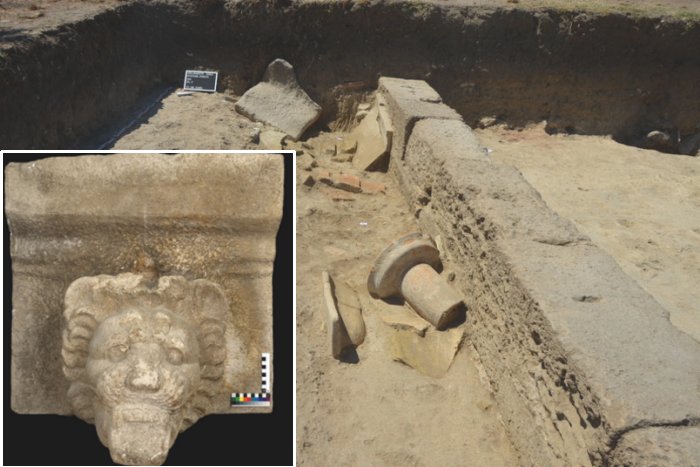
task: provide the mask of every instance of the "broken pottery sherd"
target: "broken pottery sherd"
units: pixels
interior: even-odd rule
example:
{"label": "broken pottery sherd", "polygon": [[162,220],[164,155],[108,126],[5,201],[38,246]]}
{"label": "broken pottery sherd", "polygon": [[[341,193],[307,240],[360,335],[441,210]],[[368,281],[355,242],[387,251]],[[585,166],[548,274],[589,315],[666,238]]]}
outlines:
{"label": "broken pottery sherd", "polygon": [[464,337],[464,327],[453,328],[445,331],[438,331],[433,328],[429,328],[422,337],[411,329],[394,328],[390,328],[389,346],[394,359],[412,367],[427,376],[434,378],[444,377],[451,365]]}
{"label": "broken pottery sherd", "polygon": [[235,105],[235,109],[243,115],[253,120],[263,122],[273,126],[287,134],[294,140],[298,140],[303,134],[319,117],[321,113],[321,107],[310,98],[297,82],[292,65],[281,59],[277,59],[269,64],[262,81],[244,93]]}
{"label": "broken pottery sherd", "polygon": [[346,349],[356,347],[364,341],[366,331],[362,317],[360,304],[353,289],[344,284],[336,285],[328,272],[324,271],[322,275],[327,323],[327,329],[330,349],[334,358],[340,359]]}
{"label": "broken pottery sherd", "polygon": [[377,313],[384,323],[391,328],[398,330],[405,330],[413,332],[422,337],[424,336],[426,331],[430,326],[428,322],[404,306],[381,303],[381,306],[377,306]]}
{"label": "broken pottery sherd", "polygon": [[360,302],[354,289],[345,283],[341,282],[335,282],[329,275],[335,296],[337,308],[349,337],[354,346],[358,346],[364,342],[366,333],[365,324],[362,315],[362,310]]}

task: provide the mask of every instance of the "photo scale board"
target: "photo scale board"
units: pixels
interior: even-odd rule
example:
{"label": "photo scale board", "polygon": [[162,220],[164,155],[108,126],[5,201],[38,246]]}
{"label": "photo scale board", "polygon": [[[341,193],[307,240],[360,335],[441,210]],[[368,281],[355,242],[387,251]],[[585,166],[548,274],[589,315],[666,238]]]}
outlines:
{"label": "photo scale board", "polygon": [[216,90],[218,79],[218,72],[214,71],[190,70],[186,70],[183,87],[183,90],[209,92],[216,92]]}

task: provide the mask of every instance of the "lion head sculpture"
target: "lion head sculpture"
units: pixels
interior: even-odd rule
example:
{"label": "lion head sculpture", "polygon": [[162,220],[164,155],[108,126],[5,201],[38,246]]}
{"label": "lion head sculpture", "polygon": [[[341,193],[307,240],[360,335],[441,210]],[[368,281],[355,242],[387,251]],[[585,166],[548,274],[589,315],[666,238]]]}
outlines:
{"label": "lion head sculpture", "polygon": [[163,462],[178,433],[206,414],[212,398],[219,392],[226,355],[224,332],[228,305],[221,289],[214,283],[204,280],[189,281],[179,276],[161,277],[155,285],[143,275],[128,273],[115,276],[83,277],[73,282],[65,293],[65,326],[62,351],[65,375],[70,382],[68,394],[75,415],[95,425],[101,442],[109,448],[113,461],[123,464],[159,465]]}

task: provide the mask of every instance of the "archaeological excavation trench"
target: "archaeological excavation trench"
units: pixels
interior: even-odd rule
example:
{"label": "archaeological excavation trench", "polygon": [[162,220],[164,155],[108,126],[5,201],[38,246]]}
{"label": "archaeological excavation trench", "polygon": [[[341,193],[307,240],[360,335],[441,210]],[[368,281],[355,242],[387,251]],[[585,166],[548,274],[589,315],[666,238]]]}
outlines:
{"label": "archaeological excavation trench", "polygon": [[[350,463],[422,464],[438,460],[447,465],[466,459],[506,465],[634,465],[643,462],[689,465],[700,461],[700,339],[697,297],[700,193],[698,159],[680,155],[700,131],[700,24],[697,20],[511,8],[443,6],[424,3],[299,3],[281,7],[262,2],[216,3],[133,2],[35,35],[4,32],[0,80],[3,89],[0,139],[6,148],[229,149],[275,149],[252,137],[259,125],[239,114],[233,106],[244,92],[260,81],[269,63],[280,56],[292,64],[300,85],[323,110],[317,123],[290,149],[310,145],[298,159],[299,227],[298,278],[299,312],[298,460],[309,465],[334,461],[333,448]],[[444,269],[467,307],[463,342],[449,371],[437,378],[398,365],[381,350],[380,315],[366,290],[367,273],[377,255],[394,239],[417,230],[436,242]],[[359,363],[336,363],[327,348],[320,305],[321,271],[331,268],[360,295],[368,336],[357,349]],[[319,151],[331,139],[351,136],[363,105],[376,105],[381,98],[394,133],[386,165],[368,173]],[[334,195],[320,191],[319,170],[340,171],[387,186],[383,193]],[[219,93],[177,96],[185,68],[219,70]],[[342,386],[384,372],[374,388],[390,395],[364,394],[361,386]],[[451,406],[432,403],[417,410],[418,422],[404,413],[409,405],[442,398]],[[374,416],[373,403],[403,428],[392,429]],[[420,423],[433,430],[434,443],[421,444]],[[441,425],[456,429],[454,436],[438,436]],[[459,457],[460,450],[475,450],[480,455]]]}

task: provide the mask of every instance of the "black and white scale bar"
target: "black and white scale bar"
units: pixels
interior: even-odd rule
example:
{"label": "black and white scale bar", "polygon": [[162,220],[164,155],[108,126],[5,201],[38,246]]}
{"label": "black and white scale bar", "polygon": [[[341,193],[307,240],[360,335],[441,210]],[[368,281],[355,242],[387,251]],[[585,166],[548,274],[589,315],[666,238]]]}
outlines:
{"label": "black and white scale bar", "polygon": [[263,393],[270,393],[269,376],[269,361],[270,353],[262,353],[261,381],[261,389]]}
{"label": "black and white scale bar", "polygon": [[271,396],[269,384],[270,364],[269,365],[270,353],[262,353],[261,358],[261,384],[262,388],[260,393],[231,393],[231,406],[270,406]]}

